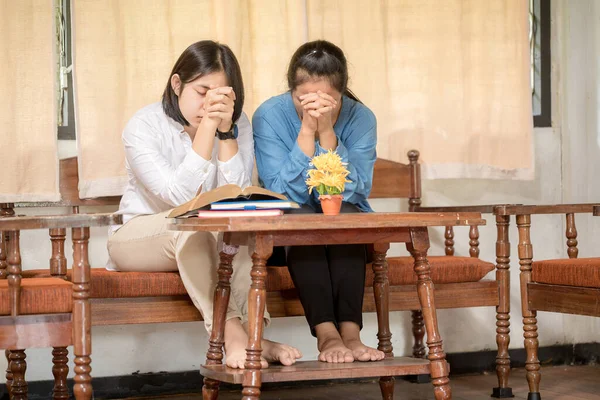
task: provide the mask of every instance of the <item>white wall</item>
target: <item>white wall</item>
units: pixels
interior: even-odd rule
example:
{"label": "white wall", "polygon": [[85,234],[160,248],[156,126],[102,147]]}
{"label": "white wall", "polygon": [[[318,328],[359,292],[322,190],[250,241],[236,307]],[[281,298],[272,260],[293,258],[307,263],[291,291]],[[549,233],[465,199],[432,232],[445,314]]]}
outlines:
{"label": "white wall", "polygon": [[[563,201],[571,203],[600,201],[600,187],[597,183],[597,175],[600,170],[600,126],[598,121],[600,108],[600,3],[594,0],[580,0],[576,1],[560,0],[556,5],[555,19],[561,30],[557,48],[552,50],[560,56],[561,66],[557,75],[559,94],[557,100],[561,121]],[[599,341],[600,318],[587,318],[582,316],[564,315],[562,319],[565,341],[571,343]],[[577,225],[582,252],[579,256],[599,255],[594,251],[597,246],[597,239],[600,235],[600,222],[598,218],[580,218]]]}
{"label": "white wall", "polygon": [[[528,182],[470,180],[424,181],[424,205],[450,205],[512,203],[531,203],[589,202],[600,201],[600,187],[594,184],[594,171],[598,171],[600,133],[598,123],[598,57],[600,53],[600,5],[593,0],[553,1],[553,128],[534,129],[536,180]],[[93,327],[93,377],[122,375],[137,372],[179,371],[196,369],[204,359],[208,338],[201,323],[180,323],[175,324],[99,327]],[[439,324],[446,351],[451,353],[495,349],[495,308],[490,307],[477,309],[439,310]],[[545,313],[540,313],[539,320],[540,344],[589,342],[599,339],[593,334],[600,329],[600,319]],[[557,216],[533,217],[532,237],[535,259],[566,257],[563,217]],[[307,359],[314,359],[317,354],[315,339],[311,337],[303,318],[274,319],[265,336],[271,339],[290,343],[299,347]],[[523,347],[522,342],[517,253],[517,232],[513,221],[511,232],[511,348]],[[24,232],[22,236],[24,268],[44,267],[50,255],[50,245],[45,232]],[[395,312],[390,316],[396,354],[409,354],[412,344],[409,312]],[[28,377],[30,381],[50,379],[50,349],[33,349],[28,351]],[[581,256],[594,254],[594,235],[600,228],[600,219],[580,218],[578,222]],[[495,262],[496,227],[493,218],[488,218],[488,225],[481,229],[481,258]],[[93,267],[102,266],[106,259],[106,229],[93,229],[90,254]],[[376,320],[374,314],[367,314],[362,337],[371,345],[376,345]],[[377,200],[372,203],[376,211],[406,211],[405,203],[398,200]],[[457,254],[468,255],[468,229],[456,230]],[[432,232],[432,253],[443,254],[443,231]],[[73,143],[60,143],[63,156],[75,155]],[[400,255],[404,250],[396,245],[389,255]],[[49,212],[40,209],[29,211],[34,213]],[[57,214],[64,210],[50,210]]]}

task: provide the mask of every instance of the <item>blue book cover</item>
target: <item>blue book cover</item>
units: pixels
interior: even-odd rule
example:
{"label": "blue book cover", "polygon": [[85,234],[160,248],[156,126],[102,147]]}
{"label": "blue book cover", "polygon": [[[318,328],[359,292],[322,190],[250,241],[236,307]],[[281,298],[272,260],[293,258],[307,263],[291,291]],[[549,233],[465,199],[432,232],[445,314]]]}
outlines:
{"label": "blue book cover", "polygon": [[299,208],[298,204],[292,201],[286,200],[270,199],[268,200],[258,200],[236,201],[222,201],[211,203],[211,210],[245,210],[268,209],[284,209]]}

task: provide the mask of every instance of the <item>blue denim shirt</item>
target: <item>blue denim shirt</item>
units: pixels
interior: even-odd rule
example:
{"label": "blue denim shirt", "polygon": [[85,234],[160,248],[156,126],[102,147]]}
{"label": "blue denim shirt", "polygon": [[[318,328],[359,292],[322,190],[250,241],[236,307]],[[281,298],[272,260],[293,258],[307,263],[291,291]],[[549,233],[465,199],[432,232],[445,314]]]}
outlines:
{"label": "blue denim shirt", "polygon": [[[305,182],[311,158],[305,155],[297,144],[297,140],[301,127],[301,121],[296,112],[290,91],[271,98],[265,102],[256,110],[252,120],[256,160],[260,180],[266,189],[286,195],[290,199],[300,204],[306,204],[314,208],[319,204],[318,195],[315,190],[310,196]],[[368,212],[372,211],[367,199],[371,191],[374,165],[376,158],[376,148],[377,140],[375,115],[366,106],[343,95],[340,113],[334,126],[334,130],[338,139],[337,153],[348,166],[350,183],[346,183],[344,194],[344,201],[356,205],[360,210]],[[315,142],[315,155],[328,152]]]}

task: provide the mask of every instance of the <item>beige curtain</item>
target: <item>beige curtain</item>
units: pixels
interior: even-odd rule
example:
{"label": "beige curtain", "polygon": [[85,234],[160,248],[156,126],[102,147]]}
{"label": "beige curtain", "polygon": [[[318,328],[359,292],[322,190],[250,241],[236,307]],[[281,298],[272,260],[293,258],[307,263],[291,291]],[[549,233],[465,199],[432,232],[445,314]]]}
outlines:
{"label": "beige curtain", "polygon": [[340,0],[334,1],[308,0],[307,7],[308,34],[310,41],[322,37],[343,47],[351,64],[351,87],[363,102],[373,109],[378,119],[378,157],[406,163],[406,152],[411,149],[420,150],[424,178],[533,179],[532,115],[530,82],[528,1],[518,0]]}
{"label": "beige curtain", "polygon": [[120,137],[123,127],[136,110],[147,104],[159,100],[171,67],[180,53],[190,44],[200,39],[214,39],[229,44],[240,60],[247,92],[246,112],[250,115],[262,101],[285,90],[286,66],[294,50],[306,40],[324,38],[342,46],[350,63],[351,87],[378,116],[379,157],[406,163],[406,151],[413,148],[421,150],[424,176],[428,178],[494,178],[531,179],[533,173],[531,100],[529,80],[528,4],[521,0],[323,0],[253,1],[177,0],[113,1],[78,0],[72,3],[74,35],[74,56],[81,197],[121,194],[125,184],[123,151]]}
{"label": "beige curtain", "polygon": [[218,40],[229,45],[237,56],[243,71],[247,99],[245,109],[250,117],[258,105],[270,96],[284,90],[286,64],[292,53],[305,40],[304,17],[304,3],[294,0],[273,2],[269,0],[253,1],[210,1],[176,0],[112,1],[78,0],[72,3],[74,34],[74,71],[76,91],[80,185],[79,189],[81,198],[121,194],[126,182],[124,171],[124,154],[120,137],[125,124],[138,109],[152,102],[159,101],[173,64],[184,49],[194,42],[204,39]]}
{"label": "beige curtain", "polygon": [[49,0],[0,0],[0,93],[2,97],[2,106],[0,106],[0,158],[2,162],[2,172],[0,176],[0,202],[59,201],[58,179],[57,132],[55,110],[55,86],[54,29],[53,2]]}

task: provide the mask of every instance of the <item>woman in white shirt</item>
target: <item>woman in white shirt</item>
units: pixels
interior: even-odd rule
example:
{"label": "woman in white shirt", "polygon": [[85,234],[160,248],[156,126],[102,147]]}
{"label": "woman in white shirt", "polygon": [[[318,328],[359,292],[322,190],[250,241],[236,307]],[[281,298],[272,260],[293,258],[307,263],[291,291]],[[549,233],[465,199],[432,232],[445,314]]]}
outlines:
{"label": "woman in white shirt", "polygon": [[[242,111],[244,100],[244,90],[240,68],[235,56],[228,46],[211,41],[200,41],[189,46],[181,55],[174,66],[160,102],[144,107],[135,114],[125,127],[122,137],[125,148],[128,184],[120,204],[119,213],[123,214],[124,225],[115,227],[107,243],[112,266],[119,271],[178,271],[189,295],[204,317],[206,329],[210,332],[212,327],[213,295],[217,280],[216,272],[219,260],[215,235],[207,232],[174,232],[168,230],[166,217],[171,209],[190,200],[199,192],[205,192],[225,184],[236,184],[242,187],[250,185],[254,162],[252,130],[248,118]],[[241,248],[234,260],[230,299],[225,326],[225,342],[226,364],[233,368],[243,368],[248,337],[245,329],[251,262],[246,250]],[[267,367],[267,361],[279,361],[285,365],[291,365],[302,355],[293,347],[265,340],[263,344],[263,366]],[[265,312],[265,323],[269,323],[269,315]]]}

